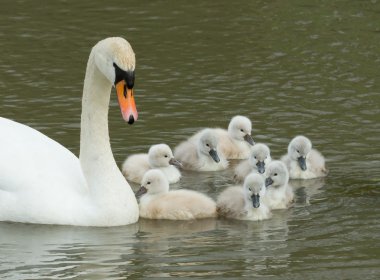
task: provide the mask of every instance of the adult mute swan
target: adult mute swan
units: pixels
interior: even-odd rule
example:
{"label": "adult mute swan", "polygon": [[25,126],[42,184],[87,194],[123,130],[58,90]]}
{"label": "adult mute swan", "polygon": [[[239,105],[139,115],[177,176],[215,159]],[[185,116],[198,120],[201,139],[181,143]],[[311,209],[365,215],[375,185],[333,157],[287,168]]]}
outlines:
{"label": "adult mute swan", "polygon": [[141,188],[136,192],[136,196],[140,197],[140,217],[151,219],[187,220],[216,217],[216,204],[212,199],[205,195],[196,191],[181,189],[179,190],[169,191],[169,184],[164,174],[159,169],[151,169],[145,173],[141,184]]}
{"label": "adult mute swan", "polygon": [[217,203],[217,212],[219,217],[231,218],[234,219],[258,221],[267,219],[271,217],[271,212],[262,199],[265,195],[265,182],[263,177],[256,173],[251,173],[245,178],[243,187],[237,186],[230,187],[225,190],[218,196]]}
{"label": "adult mute swan", "polygon": [[164,144],[157,144],[151,146],[147,154],[134,154],[128,157],[124,162],[122,166],[122,172],[126,179],[136,183],[141,183],[141,181],[145,172],[151,169],[160,169],[164,173],[170,184],[176,183],[180,180],[181,176],[180,172],[175,166],[181,168],[182,164],[174,158],[172,151],[168,145]]}
{"label": "adult mute swan", "polygon": [[88,60],[83,91],[79,159],[65,147],[30,127],[4,118],[0,118],[0,187],[0,221],[87,226],[110,226],[125,225],[136,222],[139,216],[138,205],[133,192],[121,173],[114,159],[110,146],[108,128],[108,107],[112,85],[115,85],[123,118],[131,124],[138,118],[133,93],[135,62],[135,56],[131,46],[125,39],[116,37],[102,40],[93,47]]}
{"label": "adult mute swan", "polygon": [[281,158],[281,162],[282,160],[288,168],[289,174],[290,179],[311,179],[315,178],[324,177],[328,174],[328,170],[325,166],[325,160],[320,152],[312,148],[312,143],[307,137],[303,136],[297,136],[290,141],[288,148],[288,153]]}

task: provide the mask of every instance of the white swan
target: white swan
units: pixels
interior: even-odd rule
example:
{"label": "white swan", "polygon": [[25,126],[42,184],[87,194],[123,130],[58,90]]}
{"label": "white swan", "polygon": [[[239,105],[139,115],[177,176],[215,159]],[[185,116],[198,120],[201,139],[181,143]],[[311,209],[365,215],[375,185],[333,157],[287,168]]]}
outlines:
{"label": "white swan", "polygon": [[252,147],[252,151],[249,159],[243,161],[236,166],[235,171],[234,179],[239,182],[244,181],[244,179],[249,173],[253,172],[261,174],[264,174],[265,168],[271,161],[270,150],[268,146],[261,143],[257,143]]}
{"label": "white swan", "polygon": [[216,217],[216,204],[212,199],[201,193],[195,191],[182,189],[180,190],[169,191],[169,184],[164,174],[159,169],[151,169],[145,173],[142,181],[141,188],[136,193],[136,197],[140,197],[140,217],[151,219],[187,220]]}
{"label": "white swan", "polygon": [[223,170],[228,167],[228,162],[219,152],[218,139],[215,134],[214,130],[210,129],[205,129],[193,136],[189,139],[181,143],[175,148],[174,152],[175,158],[179,160],[182,164],[184,169],[190,170],[201,171],[214,171]]}
{"label": "white swan", "polygon": [[289,178],[288,172],[286,167],[284,163],[280,161],[276,160],[268,164],[265,174],[266,178],[265,182],[266,190],[266,194],[264,198],[265,203],[269,206],[270,209],[285,209],[291,206],[294,199],[294,195],[292,187],[288,184]]}
{"label": "white swan", "polygon": [[271,216],[270,210],[262,199],[265,195],[265,183],[263,177],[258,174],[252,173],[245,178],[243,187],[237,186],[230,187],[225,190],[218,196],[217,203],[217,212],[219,217],[223,217],[235,219],[256,221],[261,220],[269,219]]}
{"label": "white swan", "polygon": [[57,224],[89,226],[111,226],[124,225],[136,222],[139,216],[138,205],[132,190],[119,170],[112,153],[109,140],[108,125],[108,107],[112,85],[115,85],[123,117],[131,124],[138,118],[133,95],[135,56],[129,43],[121,38],[108,38],[96,43],[89,56],[84,83],[82,105],[80,148],[79,159],[65,147],[30,127],[4,118],[0,118],[0,156],[0,221],[8,221],[30,223]]}
{"label": "white swan", "polygon": [[182,167],[182,164],[174,158],[172,151],[168,145],[164,144],[157,144],[151,146],[147,154],[135,154],[128,157],[124,162],[122,166],[122,172],[126,178],[126,179],[136,183],[141,183],[142,178],[146,171],[150,169],[160,169],[164,173],[170,184],[175,183],[179,181],[181,177],[181,172],[174,166]]}
{"label": "white swan", "polygon": [[303,136],[297,136],[292,139],[288,146],[288,153],[281,158],[281,162],[282,160],[288,168],[289,174],[290,179],[309,179],[321,177],[325,177],[328,173],[328,171],[325,166],[325,160],[323,156],[316,150],[312,148],[312,143],[307,137]]}

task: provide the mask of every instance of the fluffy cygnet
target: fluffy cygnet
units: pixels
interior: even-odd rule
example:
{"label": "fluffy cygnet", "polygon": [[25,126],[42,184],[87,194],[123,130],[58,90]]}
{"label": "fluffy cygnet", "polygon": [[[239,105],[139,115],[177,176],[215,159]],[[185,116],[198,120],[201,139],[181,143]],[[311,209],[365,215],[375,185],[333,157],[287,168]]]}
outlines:
{"label": "fluffy cygnet", "polygon": [[231,119],[227,130],[221,129],[220,128],[214,129],[218,135],[219,141],[219,147],[221,152],[226,159],[246,159],[250,157],[251,149],[254,144],[254,142],[251,135],[252,127],[251,121],[246,117],[242,116],[236,116]]}
{"label": "fluffy cygnet", "polygon": [[228,161],[219,153],[218,140],[215,133],[212,129],[205,129],[193,136],[188,140],[181,143],[175,148],[174,153],[175,157],[182,163],[184,169],[190,170],[201,171],[212,171],[223,170],[228,167]]}
{"label": "fluffy cygnet", "polygon": [[252,172],[262,174],[265,172],[265,168],[271,161],[270,150],[267,145],[261,143],[257,143],[252,147],[252,151],[249,159],[243,161],[236,166],[235,171],[234,179],[239,182],[243,181],[246,176]]}
{"label": "fluffy cygnet", "polygon": [[309,179],[321,177],[324,177],[329,173],[325,166],[325,160],[321,153],[314,149],[312,149],[312,143],[307,137],[303,136],[295,136],[289,144],[288,149],[288,153],[280,159],[284,162],[288,169],[290,179]]}
{"label": "fluffy cygnet", "polygon": [[288,185],[289,177],[287,169],[284,163],[280,161],[276,160],[268,164],[265,174],[266,179],[265,182],[266,190],[266,194],[264,198],[265,203],[269,206],[270,209],[285,209],[289,207],[293,201],[294,197],[293,189]]}
{"label": "fluffy cygnet", "polygon": [[254,220],[254,221],[267,219],[272,216],[268,207],[262,199],[265,195],[265,183],[263,177],[258,174],[252,173],[245,178],[243,187],[239,186],[229,187],[219,195],[217,202],[217,210],[218,216],[228,218],[244,220]]}
{"label": "fluffy cygnet", "polygon": [[126,178],[128,180],[133,182],[140,183],[146,171],[155,168],[160,169],[164,173],[170,184],[175,183],[179,181],[181,177],[181,172],[174,166],[181,167],[181,163],[174,158],[172,151],[168,145],[164,144],[157,144],[150,147],[148,154],[137,154],[129,156],[124,162],[122,166],[122,172]]}
{"label": "fluffy cygnet", "polygon": [[141,197],[139,207],[140,213],[140,217],[151,219],[187,220],[212,217],[216,217],[216,204],[211,198],[201,193],[190,190],[179,190],[169,191],[169,184],[163,173],[157,169],[151,169],[145,173],[140,188],[136,193],[137,198]]}

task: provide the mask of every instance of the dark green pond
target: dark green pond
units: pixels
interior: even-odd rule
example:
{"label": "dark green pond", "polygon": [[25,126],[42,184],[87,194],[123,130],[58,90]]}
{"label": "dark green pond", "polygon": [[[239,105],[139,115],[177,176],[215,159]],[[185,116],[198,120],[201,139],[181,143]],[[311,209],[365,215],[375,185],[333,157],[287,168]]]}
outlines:
{"label": "dark green pond", "polygon": [[[378,279],[380,275],[380,78],[380,2],[376,0],[265,1],[38,1],[0,0],[0,115],[29,125],[41,131],[78,154],[82,88],[86,63],[91,48],[98,40],[111,36],[123,36],[133,45],[137,61],[135,92],[140,119],[131,127],[122,121],[115,94],[111,97],[110,120],[110,133],[113,152],[119,165],[130,154],[147,151],[150,145],[163,142],[173,147],[202,127],[226,127],[232,116],[240,114],[252,119],[254,141],[268,143],[275,160],[285,153],[289,140],[299,133],[309,137],[316,148],[325,155],[330,173],[326,179],[300,183],[296,190],[296,204],[292,209],[276,212],[271,220],[260,222],[208,220],[185,222],[140,220],[136,225],[112,228],[88,228],[0,223],[0,279],[126,279],[195,277],[213,279],[253,278],[257,276],[290,279]],[[226,187],[232,185],[232,168],[223,172],[205,173],[184,172],[180,187],[198,190],[215,198]]]}

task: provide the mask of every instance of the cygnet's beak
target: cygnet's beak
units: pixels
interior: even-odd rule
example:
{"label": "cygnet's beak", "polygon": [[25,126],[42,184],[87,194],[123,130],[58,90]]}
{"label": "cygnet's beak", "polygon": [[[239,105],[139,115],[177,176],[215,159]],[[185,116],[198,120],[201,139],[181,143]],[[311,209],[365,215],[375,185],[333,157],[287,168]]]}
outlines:
{"label": "cygnet's beak", "polygon": [[301,169],[304,171],[307,169],[306,161],[306,157],[301,156],[297,158],[298,162],[298,163]]}
{"label": "cygnet's beak", "polygon": [[266,188],[267,187],[273,184],[274,180],[273,182],[272,178],[268,177],[267,179],[266,177],[265,184]]}
{"label": "cygnet's beak", "polygon": [[122,115],[124,120],[128,122],[128,124],[133,124],[135,120],[136,121],[138,117],[138,113],[136,107],[134,97],[133,88],[128,88],[128,87],[125,80],[123,79],[115,85],[117,93],[119,105],[121,110]]}
{"label": "cygnet's beak", "polygon": [[253,206],[254,208],[258,208],[260,205],[260,198],[259,194],[253,194],[251,197]]}
{"label": "cygnet's beak", "polygon": [[244,140],[249,143],[249,144],[253,146],[255,144],[253,139],[251,135],[250,134],[246,134],[244,137]]}
{"label": "cygnet's beak", "polygon": [[136,193],[135,192],[135,197],[138,198],[139,198],[146,193],[147,193],[148,190],[143,186],[142,185]]}
{"label": "cygnet's beak", "polygon": [[261,174],[263,174],[265,171],[265,165],[264,161],[258,161],[256,165],[257,167],[258,172]]}
{"label": "cygnet's beak", "polygon": [[218,155],[216,150],[215,149],[211,149],[209,152],[210,156],[212,157],[214,161],[218,163],[220,160],[219,156]]}
{"label": "cygnet's beak", "polygon": [[177,166],[175,167],[181,168],[183,167],[182,163],[174,158],[172,158],[169,160],[169,164],[172,165]]}

